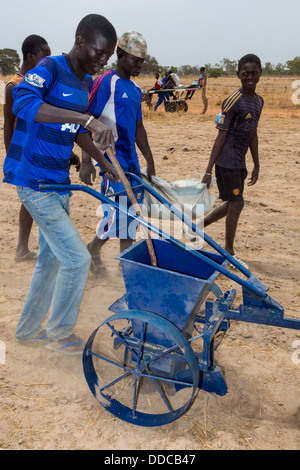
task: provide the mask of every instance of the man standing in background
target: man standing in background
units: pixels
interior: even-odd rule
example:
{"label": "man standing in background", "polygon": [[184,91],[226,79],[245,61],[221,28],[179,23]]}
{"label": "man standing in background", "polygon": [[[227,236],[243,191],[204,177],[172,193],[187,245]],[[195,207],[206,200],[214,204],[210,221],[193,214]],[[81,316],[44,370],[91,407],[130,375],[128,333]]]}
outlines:
{"label": "man standing in background", "polygon": [[[32,69],[33,69],[42,57],[49,56],[51,55],[51,51],[46,40],[40,36],[36,35],[29,35],[24,41],[22,45],[23,62],[19,72],[14,75],[7,84],[5,90],[4,119],[4,138],[6,153],[8,150],[15,127],[18,127],[18,122],[12,111],[13,103],[13,97],[12,92],[15,86],[17,86],[25,75]],[[33,220],[30,214],[22,203],[19,214],[19,232],[18,243],[15,256],[15,261],[19,262],[35,260],[37,255],[34,252],[30,251],[28,246]]]}
{"label": "man standing in background", "polygon": [[201,67],[200,70],[200,75],[198,83],[198,88],[201,89],[202,89],[202,96],[203,106],[204,104],[203,110],[201,114],[205,114],[207,110],[208,104],[208,100],[206,96],[207,77],[207,73],[206,72],[205,67]]}

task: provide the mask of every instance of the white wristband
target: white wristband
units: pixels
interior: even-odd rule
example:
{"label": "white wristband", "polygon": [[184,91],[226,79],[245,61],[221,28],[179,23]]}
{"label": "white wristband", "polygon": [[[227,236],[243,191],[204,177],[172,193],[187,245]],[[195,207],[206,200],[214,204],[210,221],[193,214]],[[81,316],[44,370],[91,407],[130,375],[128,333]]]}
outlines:
{"label": "white wristband", "polygon": [[88,126],[94,118],[94,117],[95,116],[91,115],[88,120],[84,126],[86,129]]}

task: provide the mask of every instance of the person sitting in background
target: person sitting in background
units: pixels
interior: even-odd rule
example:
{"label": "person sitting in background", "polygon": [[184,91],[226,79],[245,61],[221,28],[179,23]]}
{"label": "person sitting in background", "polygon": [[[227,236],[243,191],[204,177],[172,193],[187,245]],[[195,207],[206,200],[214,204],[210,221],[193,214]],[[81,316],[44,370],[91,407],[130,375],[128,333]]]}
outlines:
{"label": "person sitting in background", "polygon": [[160,90],[162,87],[162,83],[159,79],[160,76],[158,72],[155,76],[156,78],[155,87],[153,87],[157,90]]}
{"label": "person sitting in background", "polygon": [[154,107],[154,111],[156,111],[159,106],[164,102],[165,106],[170,99],[170,93],[168,92],[163,92],[162,90],[164,89],[168,89],[168,87],[167,85],[171,84],[173,88],[174,85],[172,80],[169,80],[169,76],[171,72],[167,72],[161,81],[161,92],[160,91],[159,96],[157,102]]}

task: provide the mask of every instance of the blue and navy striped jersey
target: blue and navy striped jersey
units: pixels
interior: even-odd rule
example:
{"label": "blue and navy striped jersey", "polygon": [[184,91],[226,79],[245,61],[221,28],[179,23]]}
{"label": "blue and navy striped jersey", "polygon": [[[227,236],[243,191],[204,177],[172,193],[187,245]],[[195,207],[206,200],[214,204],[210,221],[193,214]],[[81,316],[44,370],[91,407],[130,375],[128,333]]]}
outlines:
{"label": "blue and navy striped jersey", "polygon": [[112,130],[115,142],[116,157],[124,170],[128,171],[128,165],[134,164],[138,164],[138,157],[135,145],[137,122],[143,120],[141,106],[142,96],[141,89],[132,80],[121,78],[115,71],[111,70],[96,78],[91,92],[88,111],[97,117],[103,123]]}
{"label": "blue and navy striped jersey", "polygon": [[82,79],[73,73],[65,56],[63,55],[54,57],[46,57],[41,60],[36,67],[28,72],[18,86],[14,87],[13,94],[14,101],[13,112],[17,117],[17,122],[4,164],[4,182],[38,190],[40,184],[69,184],[69,161],[76,136],[81,132],[87,132],[85,128],[75,124],[43,123],[33,122],[41,104],[46,103],[53,106],[83,113],[87,111],[89,96],[93,83],[92,77],[87,75]]}

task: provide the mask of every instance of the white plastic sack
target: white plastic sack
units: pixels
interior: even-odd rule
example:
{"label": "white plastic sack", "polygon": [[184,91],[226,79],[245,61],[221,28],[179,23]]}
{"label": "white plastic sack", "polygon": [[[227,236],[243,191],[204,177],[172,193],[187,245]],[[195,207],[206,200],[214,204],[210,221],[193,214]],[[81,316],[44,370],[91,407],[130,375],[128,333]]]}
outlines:
{"label": "white plastic sack", "polygon": [[[153,177],[150,183],[147,177],[147,169],[142,169],[142,178],[159,194],[178,209],[182,211],[186,217],[192,220],[198,219],[202,215],[209,213],[212,209],[217,198],[211,193],[206,184],[201,183],[201,180],[192,179],[190,180],[180,180],[172,182],[167,180],[163,180],[155,176]],[[149,192],[145,190],[144,203],[144,208],[148,213],[149,217],[157,219],[170,219],[170,210],[162,204],[153,196]],[[216,180],[213,178],[211,188]]]}

